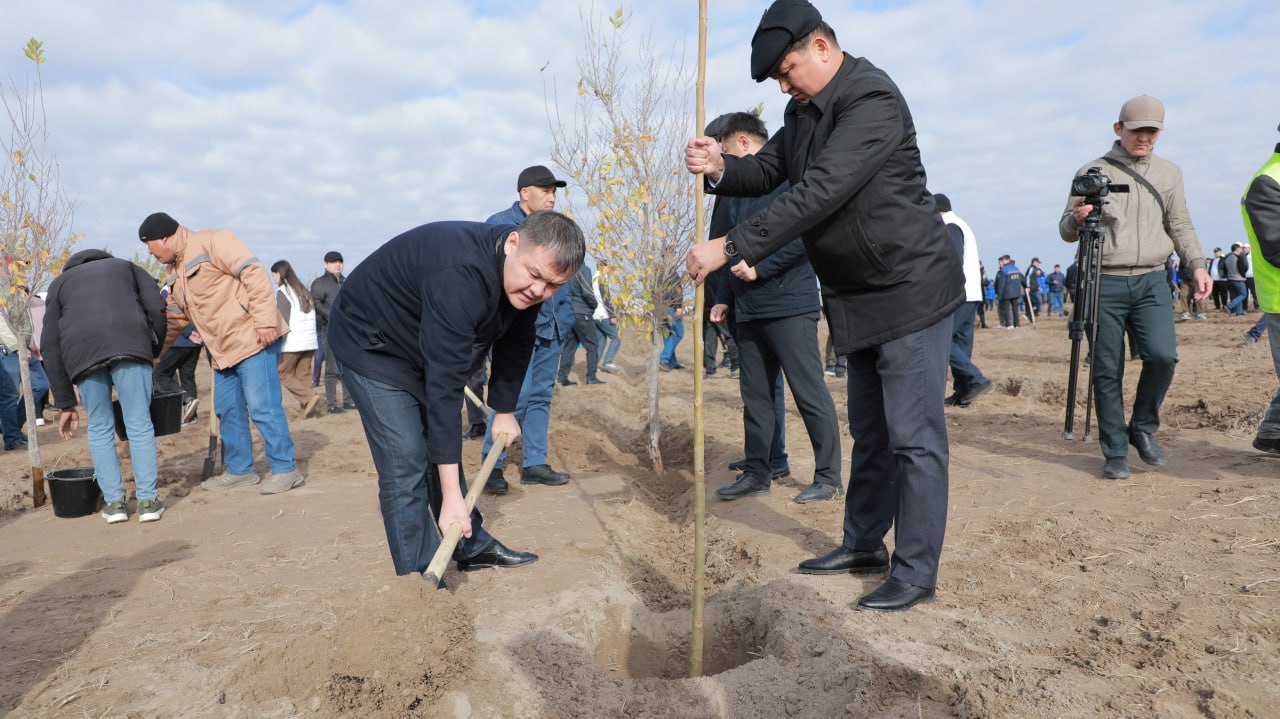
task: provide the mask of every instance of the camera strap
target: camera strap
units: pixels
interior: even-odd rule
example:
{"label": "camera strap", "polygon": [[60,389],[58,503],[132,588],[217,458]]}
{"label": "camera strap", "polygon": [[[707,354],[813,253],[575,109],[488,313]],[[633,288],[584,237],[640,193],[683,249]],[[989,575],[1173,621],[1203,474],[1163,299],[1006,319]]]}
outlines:
{"label": "camera strap", "polygon": [[1162,221],[1168,233],[1168,218],[1166,208],[1162,196],[1154,185],[1142,175],[1123,163],[1116,160],[1110,157],[1104,157],[1103,160],[1124,172],[1134,179],[1148,190],[1155,199],[1161,211]]}

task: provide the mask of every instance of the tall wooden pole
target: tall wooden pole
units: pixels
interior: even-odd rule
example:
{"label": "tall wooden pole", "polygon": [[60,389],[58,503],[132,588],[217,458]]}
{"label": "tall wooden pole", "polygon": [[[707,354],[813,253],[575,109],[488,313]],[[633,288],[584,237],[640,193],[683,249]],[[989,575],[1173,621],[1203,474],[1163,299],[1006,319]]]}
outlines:
{"label": "tall wooden pole", "polygon": [[[705,298],[704,285],[698,284],[695,293],[694,327],[694,452],[695,525],[694,534],[694,572],[692,609],[693,619],[691,650],[691,676],[696,677],[702,675],[704,628],[703,616],[704,598],[705,553],[705,486],[703,374],[696,366],[704,356],[703,317]],[[699,0],[699,44],[696,89],[696,120],[695,135],[702,135],[705,125],[704,89],[705,85],[707,17],[707,0]],[[695,201],[696,205],[694,243],[705,242],[705,222],[703,178],[699,175],[696,179]]]}

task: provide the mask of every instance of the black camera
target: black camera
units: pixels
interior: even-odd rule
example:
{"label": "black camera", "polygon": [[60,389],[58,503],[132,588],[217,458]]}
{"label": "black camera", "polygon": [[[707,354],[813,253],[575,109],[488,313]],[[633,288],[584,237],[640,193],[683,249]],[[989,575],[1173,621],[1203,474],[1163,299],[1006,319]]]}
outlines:
{"label": "black camera", "polygon": [[1127,185],[1112,183],[1109,177],[1103,174],[1100,167],[1092,167],[1087,170],[1086,174],[1075,177],[1071,185],[1071,195],[1089,198],[1103,198],[1111,192],[1127,193],[1129,189]]}

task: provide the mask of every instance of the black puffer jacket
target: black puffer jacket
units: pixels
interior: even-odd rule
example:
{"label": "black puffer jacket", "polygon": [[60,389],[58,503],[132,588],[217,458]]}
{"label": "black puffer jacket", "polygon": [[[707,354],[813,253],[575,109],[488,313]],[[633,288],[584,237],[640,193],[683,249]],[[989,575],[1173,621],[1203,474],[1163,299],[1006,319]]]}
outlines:
{"label": "black puffer jacket", "polygon": [[85,250],[72,256],[48,289],[41,341],[43,358],[56,406],[61,410],[75,407],[76,399],[73,385],[89,372],[116,360],[129,359],[150,363],[157,355],[166,332],[164,304],[156,281],[142,268],[100,250]]}

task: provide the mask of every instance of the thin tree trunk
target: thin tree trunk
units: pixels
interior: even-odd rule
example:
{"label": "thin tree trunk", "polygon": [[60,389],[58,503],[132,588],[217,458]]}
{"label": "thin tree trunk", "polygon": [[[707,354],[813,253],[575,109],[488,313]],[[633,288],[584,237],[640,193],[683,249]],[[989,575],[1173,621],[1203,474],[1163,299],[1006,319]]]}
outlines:
{"label": "thin tree trunk", "polygon": [[662,320],[665,311],[655,305],[651,335],[653,339],[648,366],[647,394],[649,446],[648,450],[656,475],[660,475],[665,471],[660,447],[661,429],[659,411],[659,364],[663,343]]}
{"label": "thin tree trunk", "polygon": [[20,368],[21,390],[25,403],[29,458],[32,478],[32,493],[33,507],[41,507],[45,502],[42,462],[36,424],[37,412],[34,401],[29,364],[30,354],[26,337],[21,337],[19,341],[18,355]]}
{"label": "thin tree trunk", "polygon": [[[691,677],[701,676],[703,668],[704,620],[705,530],[705,487],[703,373],[697,365],[703,357],[704,343],[702,319],[705,299],[704,285],[698,284],[695,291],[694,326],[694,361],[690,363],[694,370],[694,485],[695,507],[694,532],[694,570],[692,610]],[[707,0],[699,0],[699,48],[696,87],[696,111],[695,130],[699,135],[705,126],[704,94],[706,61]],[[695,179],[695,225],[694,246],[705,241],[705,225],[702,178],[698,175]]]}

